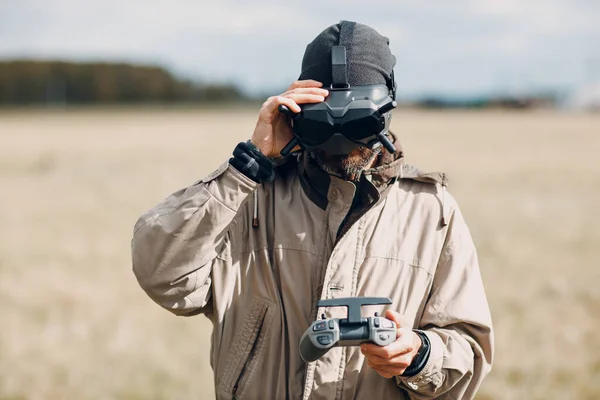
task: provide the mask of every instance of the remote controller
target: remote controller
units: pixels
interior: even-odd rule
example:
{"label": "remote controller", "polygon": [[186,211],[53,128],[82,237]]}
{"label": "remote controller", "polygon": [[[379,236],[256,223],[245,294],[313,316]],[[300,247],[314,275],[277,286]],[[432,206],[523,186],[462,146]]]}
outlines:
{"label": "remote controller", "polygon": [[322,300],[317,303],[317,307],[347,307],[348,311],[347,318],[325,318],[324,313],[321,319],[312,323],[302,336],[299,347],[301,357],[306,362],[312,362],[326,354],[331,348],[339,346],[357,346],[365,342],[374,343],[380,346],[387,346],[396,340],[396,324],[392,321],[380,316],[376,312],[373,317],[361,318],[361,306],[366,305],[374,305],[391,304],[391,300],[387,298],[365,297],[345,298]]}

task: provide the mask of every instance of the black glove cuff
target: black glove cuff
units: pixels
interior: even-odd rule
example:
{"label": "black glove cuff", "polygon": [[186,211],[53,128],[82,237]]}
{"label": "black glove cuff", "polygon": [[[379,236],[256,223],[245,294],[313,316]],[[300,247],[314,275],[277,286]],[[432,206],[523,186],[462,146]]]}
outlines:
{"label": "black glove cuff", "polygon": [[234,150],[233,155],[235,157],[230,158],[229,164],[249,178],[258,183],[269,182],[274,179],[274,163],[259,150],[251,141],[239,143]]}
{"label": "black glove cuff", "polygon": [[413,331],[421,337],[422,344],[421,348],[413,360],[411,364],[405,371],[401,376],[404,377],[411,377],[416,375],[423,370],[429,359],[431,349],[430,348],[430,343],[429,339],[426,334],[417,330]]}

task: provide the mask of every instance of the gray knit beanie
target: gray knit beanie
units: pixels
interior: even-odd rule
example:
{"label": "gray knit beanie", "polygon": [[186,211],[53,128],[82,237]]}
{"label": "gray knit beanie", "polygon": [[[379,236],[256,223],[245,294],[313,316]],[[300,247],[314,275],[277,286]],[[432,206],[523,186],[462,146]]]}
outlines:
{"label": "gray knit beanie", "polygon": [[393,68],[397,62],[389,47],[389,39],[381,35],[371,27],[363,24],[346,22],[341,39],[340,34],[341,23],[330,26],[320,33],[307,47],[302,62],[302,70],[299,80],[312,79],[322,82],[325,88],[331,85],[332,80],[331,47],[338,45],[346,46],[348,70],[348,83],[353,86],[384,84],[391,88]]}

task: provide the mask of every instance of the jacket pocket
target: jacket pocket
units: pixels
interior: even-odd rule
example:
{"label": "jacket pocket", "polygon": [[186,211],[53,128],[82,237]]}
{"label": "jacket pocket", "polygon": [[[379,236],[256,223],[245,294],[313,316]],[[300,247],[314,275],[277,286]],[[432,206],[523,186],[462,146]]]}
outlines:
{"label": "jacket pocket", "polygon": [[256,366],[261,357],[267,337],[270,317],[270,302],[261,298],[255,298],[247,314],[241,329],[237,334],[228,352],[226,364],[221,375],[218,380],[218,391],[225,395],[230,396],[234,399],[241,399],[248,383],[253,375]]}

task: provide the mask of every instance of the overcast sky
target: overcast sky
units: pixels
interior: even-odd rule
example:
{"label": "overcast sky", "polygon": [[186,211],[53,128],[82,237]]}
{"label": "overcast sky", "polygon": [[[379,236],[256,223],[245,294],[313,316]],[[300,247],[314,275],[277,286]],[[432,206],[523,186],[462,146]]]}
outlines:
{"label": "overcast sky", "polygon": [[548,87],[566,89],[582,84],[587,80],[600,80],[600,0],[505,0],[403,1],[399,0],[359,1],[312,0],[298,1],[247,0],[243,1],[163,0],[0,0],[0,58],[22,57],[130,61],[157,63],[179,74],[210,81],[232,81],[251,91],[268,91],[288,84],[298,76],[304,48],[320,31],[344,18],[368,24],[390,39],[390,45],[398,60],[396,70],[401,96],[435,93],[458,95],[499,91],[511,93]]}

